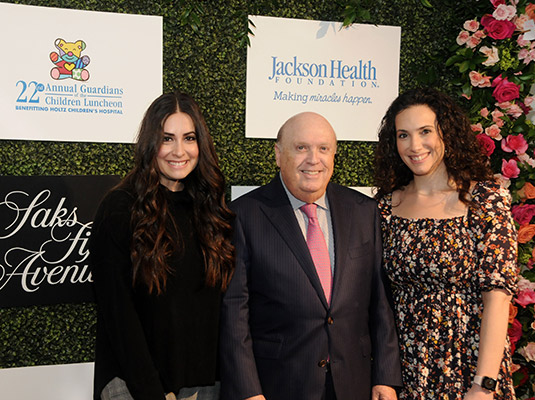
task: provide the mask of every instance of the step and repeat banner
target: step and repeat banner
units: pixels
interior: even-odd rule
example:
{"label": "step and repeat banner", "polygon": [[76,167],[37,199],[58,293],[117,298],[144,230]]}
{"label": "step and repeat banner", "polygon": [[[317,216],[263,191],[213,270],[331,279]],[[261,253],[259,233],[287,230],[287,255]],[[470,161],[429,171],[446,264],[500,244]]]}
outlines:
{"label": "step and repeat banner", "polygon": [[[162,93],[162,17],[83,11],[0,3],[0,35],[5,38],[16,37],[16,44],[11,40],[0,41],[0,49],[11,59],[0,66],[0,139],[54,141],[133,143],[142,117],[149,104]],[[331,122],[340,140],[376,140],[377,128],[385,110],[398,93],[400,28],[357,24],[343,29],[340,23],[255,16],[249,16],[255,26],[247,59],[246,138],[274,138],[283,122],[293,115],[303,111],[314,111],[323,115]],[[30,177],[0,177],[0,308],[94,301],[87,243],[91,234],[92,220],[100,201],[107,191],[119,182],[119,178],[111,176],[88,176]],[[77,365],[0,369],[0,387],[13,398],[39,398],[43,400],[88,400],[92,398],[92,363]],[[253,187],[234,187],[232,196],[236,197]],[[40,382],[25,386],[24,382]]]}

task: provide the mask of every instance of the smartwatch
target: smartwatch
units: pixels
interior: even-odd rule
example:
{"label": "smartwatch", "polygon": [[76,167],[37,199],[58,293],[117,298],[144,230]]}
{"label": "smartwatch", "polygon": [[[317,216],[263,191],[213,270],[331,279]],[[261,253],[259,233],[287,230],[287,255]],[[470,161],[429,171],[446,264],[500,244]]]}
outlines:
{"label": "smartwatch", "polygon": [[487,390],[492,391],[494,392],[497,384],[497,382],[495,379],[485,376],[475,376],[473,382],[473,383],[477,384],[483,388]]}

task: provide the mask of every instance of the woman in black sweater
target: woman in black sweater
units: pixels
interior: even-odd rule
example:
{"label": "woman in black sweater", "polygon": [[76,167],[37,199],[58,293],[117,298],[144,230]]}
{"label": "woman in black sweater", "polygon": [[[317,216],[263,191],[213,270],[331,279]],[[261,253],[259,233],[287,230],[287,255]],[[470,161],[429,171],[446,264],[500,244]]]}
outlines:
{"label": "woman in black sweater", "polygon": [[214,146],[199,107],[190,96],[178,92],[161,95],[148,108],[141,124],[135,152],[135,166],[122,182],[104,198],[95,217],[90,246],[98,311],[94,398],[106,400],[160,400],[187,399],[210,400],[219,398],[216,374],[220,298],[232,275],[234,264],[234,249],[230,242],[232,215],[224,201],[224,178],[219,168]]}

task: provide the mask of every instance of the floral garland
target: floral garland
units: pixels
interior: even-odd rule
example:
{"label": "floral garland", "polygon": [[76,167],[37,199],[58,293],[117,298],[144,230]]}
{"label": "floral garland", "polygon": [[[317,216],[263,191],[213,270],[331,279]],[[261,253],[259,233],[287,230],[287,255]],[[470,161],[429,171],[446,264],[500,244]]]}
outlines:
{"label": "floral garland", "polygon": [[496,176],[504,186],[509,188],[513,199],[512,214],[518,229],[518,260],[520,269],[519,288],[511,307],[509,322],[509,336],[513,349],[513,377],[517,398],[535,400],[535,238],[535,187],[532,183],[535,179],[535,126],[531,120],[535,104],[535,5],[533,1],[521,0],[485,0],[489,2],[487,13],[465,22],[456,40],[457,44],[451,50],[455,53],[447,60],[447,65],[456,65],[461,75],[454,83],[459,85],[473,129],[483,150],[489,157]]}

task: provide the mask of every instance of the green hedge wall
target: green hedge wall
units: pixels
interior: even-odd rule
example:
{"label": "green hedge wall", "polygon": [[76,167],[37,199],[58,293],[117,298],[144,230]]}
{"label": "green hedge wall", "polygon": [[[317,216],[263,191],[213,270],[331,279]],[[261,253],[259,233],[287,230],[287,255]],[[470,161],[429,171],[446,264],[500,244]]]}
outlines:
{"label": "green hedge wall", "polygon": [[[142,0],[75,0],[53,1],[48,0],[18,1],[2,0],[9,3],[111,12],[163,16],[164,63],[163,68],[163,89],[167,91],[178,88],[193,95],[200,104],[212,133],[228,185],[260,185],[268,182],[276,172],[272,140],[246,139],[244,135],[245,114],[246,44],[240,40],[247,28],[247,14],[293,18],[343,21],[344,8],[351,0],[326,1],[322,0],[261,0],[257,1],[237,0],[220,1]],[[422,0],[376,0],[370,3],[371,24],[402,26],[400,91],[425,83],[451,92],[449,81],[451,74],[444,65],[448,55],[447,49],[452,45],[462,24],[479,4],[478,0],[430,0],[431,8]],[[0,368],[94,361],[95,304],[64,305],[4,309],[0,310]],[[0,175],[125,175],[132,165],[132,145],[0,140]],[[346,186],[370,186],[374,144],[366,142],[342,142],[339,147],[333,180]],[[184,10],[192,8],[199,16],[198,26],[182,18]]]}

